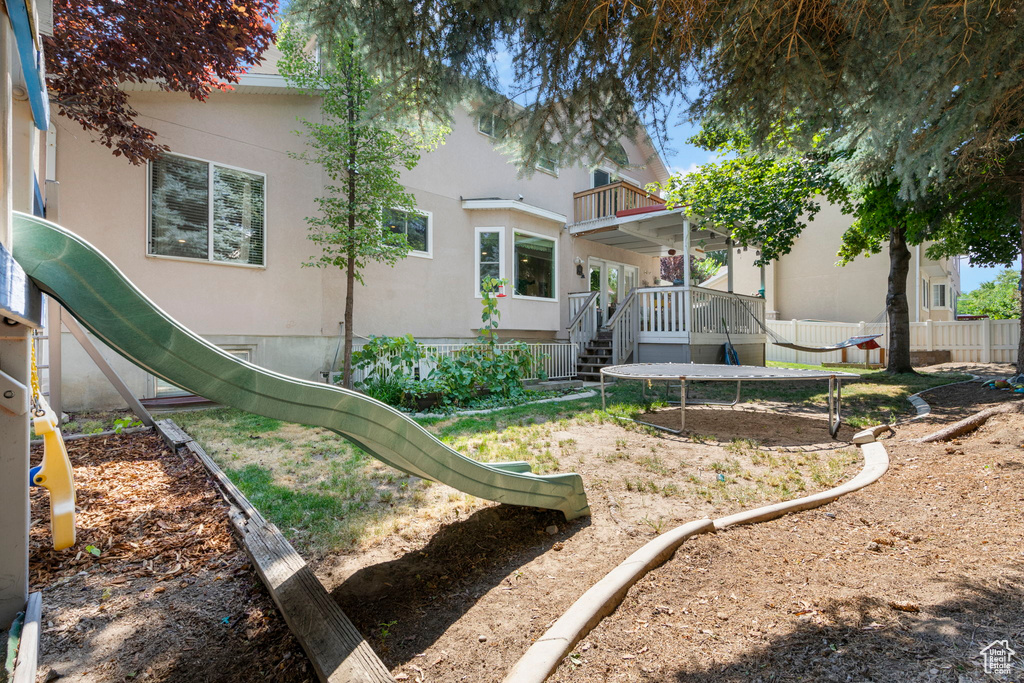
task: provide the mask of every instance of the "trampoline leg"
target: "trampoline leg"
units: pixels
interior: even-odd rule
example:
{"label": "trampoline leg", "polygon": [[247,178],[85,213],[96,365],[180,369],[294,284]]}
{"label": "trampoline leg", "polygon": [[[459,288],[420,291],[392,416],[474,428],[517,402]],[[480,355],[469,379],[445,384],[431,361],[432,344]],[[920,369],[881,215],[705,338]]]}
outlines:
{"label": "trampoline leg", "polygon": [[839,429],[839,407],[836,392],[837,378],[834,376],[829,376],[829,393],[828,397],[829,419],[829,433],[835,439]]}
{"label": "trampoline leg", "polygon": [[605,378],[603,372],[600,375],[600,384],[602,403],[602,411],[606,411],[605,386]]}
{"label": "trampoline leg", "polygon": [[740,401],[741,395],[741,380],[737,380],[736,394],[734,402],[730,405],[736,406]]}
{"label": "trampoline leg", "polygon": [[680,378],[680,432],[685,431],[685,418],[686,396],[686,382],[685,378]]}

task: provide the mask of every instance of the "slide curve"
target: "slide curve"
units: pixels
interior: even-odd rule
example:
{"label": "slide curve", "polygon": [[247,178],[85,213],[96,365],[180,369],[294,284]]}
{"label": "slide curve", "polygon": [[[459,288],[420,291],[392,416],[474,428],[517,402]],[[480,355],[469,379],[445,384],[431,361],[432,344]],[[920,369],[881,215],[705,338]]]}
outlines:
{"label": "slide curve", "polygon": [[59,301],[84,327],[125,358],[150,373],[212,401],[271,418],[329,428],[379,460],[408,474],[440,482],[477,497],[510,504],[561,510],[569,520],[590,513],[579,474],[534,475],[526,463],[482,463],[456,452],[400,411],[364,395],[344,388],[288,377],[239,360],[180,325],[140,292],[113,263],[85,240],[49,221],[15,212],[13,250],[15,259],[42,290]]}

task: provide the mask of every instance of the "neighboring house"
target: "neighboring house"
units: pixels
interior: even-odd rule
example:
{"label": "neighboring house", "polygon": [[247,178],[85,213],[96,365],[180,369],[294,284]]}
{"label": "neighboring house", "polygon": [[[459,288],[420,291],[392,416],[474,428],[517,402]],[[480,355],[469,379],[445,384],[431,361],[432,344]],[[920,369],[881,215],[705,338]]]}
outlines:
{"label": "neighboring house", "polygon": [[[106,254],[141,290],[173,317],[212,342],[256,364],[301,378],[321,379],[335,361],[345,298],[342,271],[300,267],[315,256],[317,247],[307,239],[306,216],[312,215],[325,179],[321,170],[288,156],[304,144],[295,132],[299,117],[315,118],[320,110],[313,98],[295,94],[270,67],[255,68],[230,92],[214,92],[205,104],[148,84],[125,84],[143,125],[154,128],[171,153],[146,166],[132,166],[95,142],[75,125],[60,120],[48,137],[47,202],[47,217],[82,236]],[[569,227],[643,204],[661,203],[638,188],[669,176],[652,145],[621,141],[621,149],[596,167],[557,168],[546,162],[528,179],[495,147],[493,120],[476,121],[460,109],[445,145],[424,155],[416,169],[402,174],[402,181],[415,196],[419,212],[398,217],[394,227],[407,233],[414,252],[392,268],[373,263],[364,270],[366,285],[356,290],[355,335],[412,335],[424,342],[457,342],[475,339],[480,323],[480,280],[487,275],[509,279],[508,295],[500,303],[502,337],[541,341],[566,340],[577,309],[593,284],[606,292],[588,305],[607,322],[631,289],[658,284],[659,260],[669,247],[576,237]],[[116,407],[122,402],[73,340],[62,344],[63,410]],[[128,363],[107,354],[132,391],[143,398],[171,389]]]}
{"label": "neighboring house", "polygon": [[[854,322],[876,322],[885,311],[889,266],[887,244],[881,253],[867,257],[862,256],[846,266],[836,266],[843,233],[852,224],[852,217],[842,214],[838,207],[826,204],[797,240],[792,251],[763,269],[753,266],[757,254],[754,248],[733,250],[733,291],[742,294],[757,294],[763,285],[767,319]],[[959,258],[936,261],[925,256],[926,245],[910,247],[911,259],[907,284],[907,293],[911,322],[955,320],[956,305],[960,294]],[[729,277],[727,267],[714,277],[702,284],[704,288],[727,291]]]}

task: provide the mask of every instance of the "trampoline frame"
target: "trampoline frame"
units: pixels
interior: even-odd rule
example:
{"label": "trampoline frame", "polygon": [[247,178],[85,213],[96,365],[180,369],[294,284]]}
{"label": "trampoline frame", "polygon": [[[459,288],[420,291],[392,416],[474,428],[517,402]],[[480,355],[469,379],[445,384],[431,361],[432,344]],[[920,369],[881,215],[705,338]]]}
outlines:
{"label": "trampoline frame", "polygon": [[[835,438],[841,425],[841,386],[843,378],[857,377],[854,373],[801,371],[802,374],[787,375],[745,376],[736,377],[684,374],[687,368],[709,368],[728,367],[739,370],[745,367],[758,370],[765,369],[758,366],[724,366],[678,363],[657,363],[608,366],[600,369],[601,385],[602,409],[606,409],[605,377],[646,382],[660,381],[669,382],[680,381],[680,426],[679,430],[638,420],[634,422],[679,435],[685,430],[686,390],[687,381],[736,381],[736,395],[733,401],[689,401],[689,405],[720,405],[733,406],[740,402],[742,381],[802,381],[827,379],[829,383],[828,404],[829,411],[828,426],[830,435]],[[635,368],[644,365],[666,366],[680,369],[679,375],[661,373],[648,375],[630,374],[615,371],[621,368]],[[644,395],[646,399],[646,388],[643,388]]]}

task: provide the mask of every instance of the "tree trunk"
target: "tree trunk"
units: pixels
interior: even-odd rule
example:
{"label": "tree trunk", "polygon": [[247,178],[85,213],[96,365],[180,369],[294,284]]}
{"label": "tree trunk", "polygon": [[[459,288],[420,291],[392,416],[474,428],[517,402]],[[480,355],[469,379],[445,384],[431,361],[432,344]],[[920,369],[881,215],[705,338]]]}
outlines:
{"label": "tree trunk", "polygon": [[354,258],[351,254],[348,258],[346,273],[346,297],[344,317],[344,348],[343,371],[343,387],[353,389],[352,372],[353,326],[355,272]]}
{"label": "tree trunk", "polygon": [[344,318],[344,339],[343,386],[348,389],[353,389],[352,370],[354,291],[355,284],[356,250],[355,234],[356,220],[356,160],[357,153],[356,106],[353,81],[353,68],[350,63],[347,75],[348,87],[347,97],[348,121],[348,136],[349,155],[347,171],[348,217],[348,234],[346,272],[346,300]]}
{"label": "tree trunk", "polygon": [[[1021,279],[1018,284],[1019,288],[1024,282],[1024,183],[1021,184],[1021,201],[1019,223],[1020,233]],[[1024,303],[1021,304],[1020,327],[1020,334],[1018,346],[1017,361],[1017,374],[1024,374]],[[1024,291],[1021,291],[1021,301],[1024,302]]]}
{"label": "tree trunk", "polygon": [[886,303],[889,331],[889,346],[886,371],[891,374],[914,372],[910,358],[910,323],[907,296],[907,283],[911,255],[906,242],[906,226],[901,223],[893,225],[890,231],[889,249],[890,263]]}

